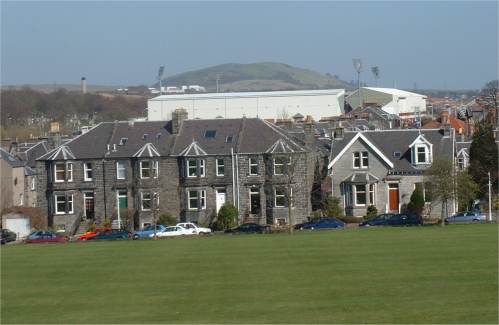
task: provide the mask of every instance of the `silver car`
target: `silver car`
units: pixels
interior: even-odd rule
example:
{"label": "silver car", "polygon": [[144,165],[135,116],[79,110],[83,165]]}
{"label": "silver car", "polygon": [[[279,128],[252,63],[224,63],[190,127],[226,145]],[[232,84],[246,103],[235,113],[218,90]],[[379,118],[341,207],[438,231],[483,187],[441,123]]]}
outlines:
{"label": "silver car", "polygon": [[486,216],[480,212],[476,211],[467,211],[469,212],[464,212],[458,213],[452,216],[445,219],[445,223],[459,223],[478,222],[482,222],[486,221]]}

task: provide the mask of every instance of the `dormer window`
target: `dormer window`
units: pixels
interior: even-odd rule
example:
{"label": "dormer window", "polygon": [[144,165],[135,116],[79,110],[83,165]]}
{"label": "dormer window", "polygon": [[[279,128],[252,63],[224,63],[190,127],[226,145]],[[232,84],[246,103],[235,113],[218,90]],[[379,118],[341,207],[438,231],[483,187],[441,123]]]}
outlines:
{"label": "dormer window", "polygon": [[120,139],[119,145],[122,146],[126,144],[128,140],[128,138],[124,137]]}
{"label": "dormer window", "polygon": [[432,160],[432,144],[425,139],[423,135],[419,135],[413,143],[409,146],[411,149],[412,165],[424,165],[431,164]]}

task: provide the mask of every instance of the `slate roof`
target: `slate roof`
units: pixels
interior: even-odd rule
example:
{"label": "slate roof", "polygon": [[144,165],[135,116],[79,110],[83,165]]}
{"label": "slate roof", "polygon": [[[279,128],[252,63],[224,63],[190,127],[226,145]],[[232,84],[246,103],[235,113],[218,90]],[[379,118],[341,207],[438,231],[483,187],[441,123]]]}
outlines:
{"label": "slate roof", "polygon": [[[361,132],[364,136],[386,156],[394,165],[393,172],[415,172],[419,169],[411,164],[411,152],[409,146],[419,135],[419,130],[411,129],[400,129],[398,130],[390,130],[368,131]],[[437,129],[421,130],[421,134],[433,145],[433,156],[445,156],[452,157],[453,152],[452,137],[443,137],[443,130]],[[333,141],[330,160],[334,159],[340,152],[354,137],[358,132],[345,131],[343,139],[336,139]],[[394,157],[394,152],[401,152],[400,158]]]}
{"label": "slate roof", "polygon": [[[237,153],[265,153],[279,140],[287,150],[298,151],[303,151],[303,143],[291,136],[285,131],[268,122],[255,118],[234,119],[184,120],[177,136],[171,133],[171,121],[137,121],[132,124],[128,122],[102,122],[84,134],[78,136],[64,144],[68,152],[72,153],[76,159],[125,158],[141,156],[170,156],[208,154],[206,155],[230,155],[232,147]],[[64,146],[60,146],[39,158],[38,160],[62,159],[65,157],[55,155]]]}
{"label": "slate roof", "polygon": [[19,167],[23,167],[25,164],[25,162],[20,160],[11,154],[7,151],[2,148],[0,148],[0,155],[1,159],[5,160],[10,166],[14,168]]}
{"label": "slate roof", "polygon": [[36,159],[47,153],[49,150],[46,141],[41,141],[36,143],[19,143],[17,150],[18,151],[17,155],[21,160],[25,161],[27,166],[34,168],[36,165]]}

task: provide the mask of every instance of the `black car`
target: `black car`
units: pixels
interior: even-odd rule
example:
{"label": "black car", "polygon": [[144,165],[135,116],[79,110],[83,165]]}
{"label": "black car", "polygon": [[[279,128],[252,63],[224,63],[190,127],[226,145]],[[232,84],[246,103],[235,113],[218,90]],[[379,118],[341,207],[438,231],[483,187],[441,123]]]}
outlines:
{"label": "black car", "polygon": [[269,226],[265,225],[261,225],[254,223],[246,223],[234,228],[226,230],[225,229],[225,233],[231,234],[246,233],[248,234],[253,233],[264,233],[269,232]]}
{"label": "black car", "polygon": [[389,213],[386,214],[382,214],[372,219],[364,221],[359,224],[359,228],[360,227],[381,226],[388,225],[388,220],[394,216],[395,216],[395,214]]}
{"label": "black car", "polygon": [[402,213],[400,214],[396,214],[390,218],[388,219],[388,223],[386,224],[393,226],[403,226],[418,225],[422,225],[422,221],[421,217],[413,213]]}
{"label": "black car", "polygon": [[327,229],[342,228],[346,227],[344,222],[333,217],[324,217],[310,221],[306,223],[299,224],[295,226],[295,229],[299,230],[303,230],[307,229],[311,230],[318,229]]}
{"label": "black car", "polygon": [[2,245],[7,243],[9,242],[16,241],[17,237],[17,235],[13,232],[7,229],[1,229],[0,241]]}

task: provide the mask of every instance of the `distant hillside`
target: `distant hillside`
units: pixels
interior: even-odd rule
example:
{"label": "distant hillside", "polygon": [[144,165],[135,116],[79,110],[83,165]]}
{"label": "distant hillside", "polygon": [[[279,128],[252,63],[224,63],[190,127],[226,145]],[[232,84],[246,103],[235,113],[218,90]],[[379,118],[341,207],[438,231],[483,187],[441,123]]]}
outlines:
{"label": "distant hillside", "polygon": [[264,62],[265,63],[242,64],[236,64],[232,63],[214,66],[194,71],[187,72],[172,76],[165,80],[167,86],[198,85],[203,86],[209,91],[215,91],[217,75],[220,77],[220,91],[252,91],[310,89],[341,88],[351,88],[351,85],[329,74],[325,75],[317,72],[280,63]]}

